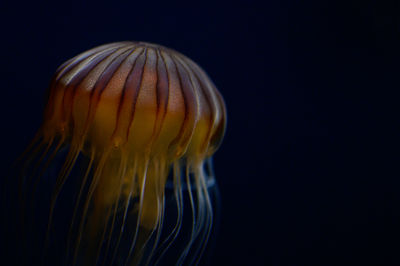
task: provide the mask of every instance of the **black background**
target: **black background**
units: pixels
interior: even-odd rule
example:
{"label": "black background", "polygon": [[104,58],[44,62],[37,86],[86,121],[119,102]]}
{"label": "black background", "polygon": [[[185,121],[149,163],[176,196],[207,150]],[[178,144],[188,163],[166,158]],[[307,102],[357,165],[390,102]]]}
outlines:
{"label": "black background", "polygon": [[222,221],[213,263],[219,265],[400,265],[400,189],[398,131],[399,118],[397,93],[399,89],[400,5],[389,1],[280,1],[230,1],[222,2],[188,1],[179,3],[146,1],[72,2],[2,1],[0,5],[1,39],[1,92],[0,97],[2,166],[5,170],[27,144],[40,124],[45,90],[55,69],[66,60],[92,47],[113,41],[136,40],[152,42],[171,47],[189,56],[206,70],[224,96],[228,110],[228,126],[224,142],[214,159],[222,200]]}

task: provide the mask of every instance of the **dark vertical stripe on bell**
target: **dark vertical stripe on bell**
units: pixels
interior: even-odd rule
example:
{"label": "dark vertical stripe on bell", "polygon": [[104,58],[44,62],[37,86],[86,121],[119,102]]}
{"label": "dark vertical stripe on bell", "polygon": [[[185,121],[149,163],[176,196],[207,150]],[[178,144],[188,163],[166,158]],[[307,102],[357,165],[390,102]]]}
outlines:
{"label": "dark vertical stripe on bell", "polygon": [[[150,141],[150,146],[157,141],[169,112],[179,120],[176,126],[178,131],[168,145],[168,151],[173,152],[175,156],[180,156],[186,151],[200,120],[206,123],[201,130],[206,134],[202,140],[200,149],[195,151],[199,153],[217,148],[225,131],[226,113],[224,102],[215,86],[204,71],[195,63],[185,56],[173,50],[157,45],[138,42],[121,42],[100,46],[87,51],[69,60],[58,68],[50,86],[48,97],[48,102],[45,112],[45,120],[51,120],[53,113],[60,111],[61,120],[73,126],[74,122],[73,111],[74,105],[81,89],[89,90],[89,103],[84,132],[88,129],[94,119],[98,105],[101,100],[103,91],[107,89],[115,76],[122,68],[125,81],[117,79],[115,85],[120,93],[113,106],[117,111],[113,136],[118,135],[118,139],[129,137],[129,131],[139,107],[155,109],[155,118]],[[144,87],[154,98],[149,98],[149,94],[140,96]],[[142,96],[149,105],[137,105]],[[59,94],[61,103],[54,101]]]}
{"label": "dark vertical stripe on bell", "polygon": [[149,146],[150,150],[159,131],[158,129],[160,123],[159,119],[160,113],[160,98],[158,92],[159,80],[158,67],[159,63],[158,52],[157,50],[153,48],[149,48],[149,61],[155,63],[154,69],[150,69],[150,73],[154,71],[155,79],[156,77],[155,86],[155,92],[154,94],[156,98],[156,115],[154,123],[153,130],[150,141]]}
{"label": "dark vertical stripe on bell", "polygon": [[218,107],[219,107],[221,114],[221,118],[216,127],[210,140],[210,145],[212,149],[212,150],[208,152],[212,153],[215,152],[221,144],[223,136],[224,136],[226,127],[226,122],[227,117],[225,104],[223,99],[221,95],[218,90],[215,90],[216,95],[219,103]]}
{"label": "dark vertical stripe on bell", "polygon": [[162,62],[162,65],[160,62],[159,67],[158,74],[159,76],[157,86],[160,102],[160,108],[163,109],[163,114],[164,112],[163,119],[164,119],[167,112],[168,103],[169,99],[169,93],[170,87],[169,89],[170,79],[169,74],[167,70],[167,66],[165,60],[160,51],[159,49],[158,51],[158,55]]}
{"label": "dark vertical stripe on bell", "polygon": [[189,78],[184,72],[182,67],[177,61],[171,53],[170,57],[176,69],[182,93],[184,99],[185,111],[185,117],[179,133],[177,137],[171,142],[171,146],[172,145],[178,144],[178,147],[183,147],[183,149],[177,151],[180,153],[185,151],[190,141],[194,131],[195,126],[197,122],[199,113],[199,101],[196,93],[193,89],[190,83]]}
{"label": "dark vertical stripe on bell", "polygon": [[[156,122],[157,124],[158,113],[159,115],[160,102],[160,98],[158,93],[159,77],[158,70],[159,60],[158,55],[158,51],[154,49],[152,49],[150,50],[154,52],[154,58],[156,62],[155,63],[155,70],[154,68],[156,80],[155,85],[156,83],[155,88],[156,106]],[[156,126],[155,127],[156,129]]]}
{"label": "dark vertical stripe on bell", "polygon": [[127,133],[126,138],[128,138],[131,125],[133,121],[136,109],[136,105],[138,97],[142,84],[143,77],[144,73],[144,68],[146,64],[147,60],[147,56],[148,48],[146,47],[144,52],[141,58],[140,59],[141,61],[137,71],[139,79],[138,77],[134,82],[133,79],[135,75],[136,74],[132,74],[132,79],[128,84],[134,85],[129,89],[133,92],[133,98],[131,111],[127,130],[126,131]]}
{"label": "dark vertical stripe on bell", "polygon": [[118,55],[105,67],[103,71],[99,76],[95,84],[90,92],[89,101],[89,106],[87,115],[85,123],[85,131],[86,131],[91,122],[91,118],[92,119],[97,109],[98,103],[100,99],[103,92],[111,80],[113,76],[118,70],[126,59],[133,53],[132,48],[128,46],[124,46],[126,47],[120,48],[123,52]]}
{"label": "dark vertical stripe on bell", "polygon": [[72,77],[70,82],[60,85],[59,82],[65,75],[69,74],[73,74],[74,70],[76,73],[77,69],[76,68],[85,60],[86,60],[90,57],[103,59],[110,55],[115,51],[118,49],[116,48],[112,48],[114,49],[110,49],[98,51],[98,54],[94,53],[89,55],[91,56],[82,57],[82,60],[78,60],[76,64],[72,64],[69,68],[68,66],[68,71],[63,71],[62,75],[59,75],[59,76],[58,80],[57,77],[54,86],[51,90],[52,91],[49,96],[49,105],[47,108],[51,114],[55,114],[54,105],[54,94],[57,89],[58,86],[61,86],[64,91],[63,96],[63,101],[61,107],[60,105],[61,110],[60,110],[62,114],[61,114],[64,119],[66,118],[64,107],[64,97],[65,99],[67,93],[71,93],[68,90],[68,89],[72,80],[78,76],[80,75],[76,74],[73,78]]}
{"label": "dark vertical stripe on bell", "polygon": [[72,104],[72,100],[76,87],[80,85],[80,84],[95,67],[109,57],[115,55],[116,51],[113,50],[109,53],[104,53],[100,56],[96,56],[82,67],[79,72],[74,75],[64,90],[64,94],[62,104],[62,118],[65,123],[69,119],[71,111]]}
{"label": "dark vertical stripe on bell", "polygon": [[113,76],[122,64],[134,50],[130,48],[129,48],[116,57],[108,64],[104,70],[100,75],[97,80],[91,92],[92,95],[95,92],[95,90],[100,97],[102,93],[109,83]]}
{"label": "dark vertical stripe on bell", "polygon": [[[137,97],[139,91],[142,78],[143,71],[143,67],[145,62],[145,55],[147,48],[144,48],[136,58],[128,75],[125,81],[121,94],[119,102],[116,120],[116,126],[113,135],[117,133],[119,129],[121,117],[124,119],[129,119],[129,126],[125,130],[128,137],[129,135],[129,129],[133,119],[134,111],[136,105]],[[129,111],[129,107],[132,107],[128,115],[124,113]],[[130,100],[132,100],[132,104],[130,104]],[[127,111],[123,111],[127,109]]]}
{"label": "dark vertical stripe on bell", "polygon": [[[165,68],[168,76],[168,82],[169,94],[171,94],[174,98],[173,100],[183,104],[183,108],[186,108],[184,98],[181,94],[182,99],[175,98],[177,97],[176,92],[178,90],[182,93],[182,91],[178,76],[178,74],[172,59],[165,49],[160,49],[160,54],[162,57],[165,64]],[[178,135],[179,137],[180,132],[178,132],[176,137],[168,144],[168,152],[171,152],[175,150],[177,143]],[[166,107],[167,108],[167,112],[171,112],[172,109],[174,113],[175,112],[178,111],[172,106],[168,106],[174,101],[169,100]],[[181,129],[184,121],[182,121],[182,123],[179,129]],[[185,112],[187,111],[183,110],[185,114]]]}
{"label": "dark vertical stripe on bell", "polygon": [[[111,43],[113,44],[105,45],[91,49],[88,51],[80,54],[69,60],[58,68],[55,75],[56,80],[57,80],[72,69],[78,64],[87,58],[93,56],[93,55],[98,56],[108,51],[113,48],[114,51],[118,49],[119,48],[123,47],[121,44],[117,43]],[[123,46],[127,46],[126,44]]]}
{"label": "dark vertical stripe on bell", "polygon": [[[128,80],[132,74],[133,71],[136,66],[137,61],[140,56],[142,56],[142,55],[145,50],[143,47],[140,52],[134,59],[133,63],[127,76],[123,85],[123,89],[122,89],[118,108],[117,119],[119,119],[119,115],[121,111],[124,100],[125,95],[126,93]],[[134,51],[136,51],[138,49],[135,47]]]}
{"label": "dark vertical stripe on bell", "polygon": [[[107,76],[108,75],[104,75],[107,70],[108,67],[113,63],[116,58],[113,59],[104,69],[97,79],[95,84],[93,86],[90,91],[88,112],[86,116],[85,124],[85,128],[83,132],[87,131],[96,112],[100,97],[105,88],[107,87],[108,83],[111,79],[111,78],[107,81],[105,80]],[[122,63],[129,55],[128,55],[121,61],[120,66]],[[131,48],[129,47],[128,49],[123,52],[128,52]],[[124,49],[129,46],[125,46]]]}
{"label": "dark vertical stripe on bell", "polygon": [[159,49],[155,49],[156,65],[156,75],[157,79],[156,86],[157,110],[156,120],[152,138],[152,142],[154,142],[160,134],[164,120],[167,110],[168,99],[169,95],[169,80],[168,73],[166,70],[166,65],[160,53]]}
{"label": "dark vertical stripe on bell", "polygon": [[[51,84],[50,91],[54,91],[62,77],[63,77],[68,74],[69,74],[75,70],[76,71],[75,67],[85,60],[90,57],[96,57],[107,52],[112,52],[116,50],[118,48],[110,49],[117,45],[117,44],[113,43],[115,44],[113,46],[109,45],[107,46],[111,46],[106,49],[103,48],[105,47],[99,47],[92,49],[77,56],[69,60],[57,69],[57,70],[54,76],[53,81]],[[68,85],[69,84],[64,84],[64,86]],[[49,98],[51,98],[50,95]]]}
{"label": "dark vertical stripe on bell", "polygon": [[[203,92],[206,97],[210,107],[211,116],[210,117],[210,129],[206,139],[204,145],[210,145],[210,140],[212,137],[212,135],[216,129],[220,112],[218,109],[219,103],[216,97],[216,92],[217,90],[203,70],[195,63],[191,60],[185,57],[185,59],[190,65],[193,72],[201,86]],[[205,151],[208,147],[203,147]]]}
{"label": "dark vertical stripe on bell", "polygon": [[193,87],[197,92],[202,94],[206,102],[207,106],[201,106],[202,111],[203,110],[207,109],[209,112],[208,123],[208,127],[206,137],[203,142],[201,146],[200,152],[202,153],[206,150],[209,138],[211,134],[215,117],[216,111],[210,99],[211,98],[210,94],[205,85],[201,83],[201,82],[195,73],[195,72],[182,57],[178,56],[177,57],[177,58],[182,64],[185,68],[192,81]]}

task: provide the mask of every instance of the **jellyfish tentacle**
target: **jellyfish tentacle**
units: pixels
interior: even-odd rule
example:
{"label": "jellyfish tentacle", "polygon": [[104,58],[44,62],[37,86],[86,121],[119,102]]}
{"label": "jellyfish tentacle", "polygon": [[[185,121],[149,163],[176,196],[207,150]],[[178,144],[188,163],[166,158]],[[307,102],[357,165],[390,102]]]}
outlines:
{"label": "jellyfish tentacle", "polygon": [[155,224],[148,235],[146,240],[142,246],[140,251],[141,257],[148,248],[148,244],[150,240],[156,231],[155,238],[153,242],[153,246],[150,250],[148,257],[144,265],[148,265],[150,262],[154,253],[156,247],[160,238],[162,225],[163,221],[163,216],[162,214],[164,210],[164,191],[163,189],[166,175],[162,168],[163,166],[162,160],[153,160],[155,172],[155,191],[157,214],[155,218],[156,219]]}
{"label": "jellyfish tentacle", "polygon": [[[112,177],[116,180],[117,186],[113,189],[116,190],[116,194],[115,199],[106,204],[111,203],[110,206],[104,206],[108,209],[104,221],[104,227],[97,253],[95,265],[98,265],[101,251],[103,250],[103,245],[107,234],[107,239],[105,245],[104,252],[102,252],[103,256],[103,265],[107,258],[108,253],[111,242],[111,238],[114,230],[116,216],[122,191],[122,188],[126,171],[127,166],[127,162],[125,154],[123,147],[119,148],[120,147],[114,147],[115,151],[118,155],[119,164],[118,169],[116,172],[117,174]],[[107,173],[104,177],[109,177]],[[102,193],[101,189],[99,192]]]}
{"label": "jellyfish tentacle", "polygon": [[128,195],[126,199],[126,200],[124,208],[123,217],[118,237],[114,250],[110,265],[113,265],[115,258],[117,254],[121,239],[124,229],[127,217],[128,210],[135,187],[136,182],[137,158],[135,157],[133,161],[132,179]]}
{"label": "jellyfish tentacle", "polygon": [[105,220],[103,222],[103,227],[102,229],[103,230],[99,229],[101,233],[100,240],[96,242],[94,246],[92,248],[88,253],[93,254],[91,253],[96,254],[94,257],[93,262],[91,256],[87,256],[87,258],[85,258],[85,265],[90,265],[92,264],[97,266],[100,258],[104,240],[108,230],[110,217],[112,213],[112,207],[108,206],[105,211],[103,211],[104,216]]}
{"label": "jellyfish tentacle", "polygon": [[[201,233],[204,226],[205,213],[204,204],[204,195],[200,184],[202,176],[198,174],[198,170],[199,166],[198,164],[191,163],[191,167],[193,175],[194,181],[194,185],[196,192],[197,213],[197,217],[196,226],[194,229],[194,232],[191,246],[193,247],[194,251],[192,256],[191,261],[196,257],[198,250],[197,246],[195,245],[196,241],[198,244],[198,237],[200,233]],[[192,262],[188,263],[191,264]],[[193,189],[192,186],[191,189]]]}
{"label": "jellyfish tentacle", "polygon": [[[29,202],[31,204],[29,209],[32,210],[33,208],[34,198],[38,181],[39,181],[41,175],[39,173],[37,176],[37,172],[41,165],[41,164],[43,161],[53,143],[54,139],[52,137],[45,147],[44,150],[35,164],[33,169],[32,172],[31,178],[34,179],[33,182],[34,186],[32,191],[30,191],[32,195],[31,194],[32,198]],[[23,197],[23,202],[26,202],[26,200],[28,197],[28,195],[27,195],[29,191],[26,191],[26,192]],[[36,175],[36,179],[35,177]]]}
{"label": "jellyfish tentacle", "polygon": [[[140,245],[134,255],[131,265],[136,265],[142,262],[143,257],[145,253],[149,260],[152,254],[152,249],[149,249],[149,242],[153,240],[153,244],[157,244],[160,231],[161,213],[164,207],[162,204],[162,198],[165,191],[158,189],[165,181],[166,176],[161,173],[161,169],[159,159],[152,158],[147,172],[147,181],[143,202],[143,210],[141,217],[140,223],[143,229],[138,232],[138,240]],[[147,265],[150,261],[145,261],[143,265]],[[156,236],[153,235],[156,231]]]}
{"label": "jellyfish tentacle", "polygon": [[159,257],[155,263],[157,265],[174,242],[178,235],[180,231],[182,223],[183,213],[183,200],[181,180],[182,179],[181,174],[181,168],[179,160],[178,160],[173,163],[173,169],[174,175],[173,179],[174,185],[174,195],[176,203],[177,213],[177,219],[173,228],[169,235],[165,239],[158,249],[161,251]]}
{"label": "jellyfish tentacle", "polygon": [[[101,217],[103,221],[103,228],[99,243],[98,244],[97,251],[93,252],[97,254],[94,265],[98,265],[99,260],[101,255],[101,251],[103,250],[103,245],[108,232],[109,237],[112,233],[114,221],[114,216],[115,210],[118,206],[118,202],[120,194],[118,194],[114,202],[108,202],[112,204],[100,207],[106,209],[106,215],[103,217]],[[126,167],[122,158],[119,158],[120,161],[118,169],[114,178],[116,179],[119,184],[116,189],[119,191],[123,180],[123,176],[122,172],[126,169],[123,168]],[[106,242],[106,250],[104,254],[105,259],[107,255],[109,242]],[[92,220],[98,220],[98,216],[96,214]],[[90,224],[89,220],[86,224]],[[99,184],[98,186],[96,190],[98,190]],[[110,218],[111,220],[111,226],[110,223]],[[102,180],[98,181],[101,182]],[[107,176],[108,178],[108,173]]]}
{"label": "jellyfish tentacle", "polygon": [[197,239],[202,231],[205,224],[205,215],[204,196],[200,183],[200,179],[204,177],[198,175],[198,166],[194,166],[194,175],[196,192],[197,212],[197,219],[193,237],[192,242],[193,249],[194,249],[192,257],[191,255],[191,260],[190,265],[195,258],[196,258],[198,251],[199,244],[195,245],[195,243],[201,243],[201,240]]}
{"label": "jellyfish tentacle", "polygon": [[93,179],[89,187],[89,189],[85,202],[82,216],[78,229],[78,234],[75,246],[72,265],[76,265],[76,262],[78,254],[78,250],[81,240],[86,219],[86,215],[92,198],[94,192],[98,184],[104,165],[105,162],[108,158],[108,156],[112,147],[107,147],[109,148],[106,148],[98,162],[95,172],[93,176]]}
{"label": "jellyfish tentacle", "polygon": [[[18,213],[17,220],[19,228],[21,231],[21,235],[24,236],[27,230],[26,226],[31,226],[32,224],[30,220],[32,219],[31,214],[33,213],[29,212],[27,213],[27,205],[32,203],[34,201],[28,201],[28,196],[29,190],[27,189],[29,180],[27,180],[29,177],[25,171],[29,163],[34,163],[35,169],[37,162],[34,162],[34,156],[39,154],[44,147],[45,152],[48,146],[43,137],[41,140],[35,136],[35,138],[19,159],[22,160],[17,164],[22,163],[23,158],[22,156],[31,156],[26,163],[22,165],[20,173],[18,179],[18,202],[20,209]],[[21,247],[26,248],[27,244],[27,240],[23,237],[22,239]],[[37,143],[35,148],[35,142]],[[11,180],[7,180],[7,182]],[[6,193],[3,194],[6,195]]]}
{"label": "jellyfish tentacle", "polygon": [[[30,209],[32,213],[35,211],[36,193],[37,195],[38,186],[41,179],[44,175],[50,164],[53,161],[64,142],[62,138],[61,138],[56,145],[54,149],[47,159],[44,163],[44,165],[38,176],[36,176],[31,193],[32,193],[30,201],[31,206]],[[50,147],[53,143],[53,139],[51,139],[42,156],[37,163],[37,167],[38,169],[41,162],[49,151]],[[44,252],[45,252],[47,248],[46,246],[47,244],[45,239],[44,248]],[[34,173],[38,170],[36,169],[35,169]]]}
{"label": "jellyfish tentacle", "polygon": [[[111,225],[108,236],[106,248],[105,248],[103,264],[105,263],[109,250],[111,242],[111,240],[114,230],[117,213],[118,208],[122,193],[122,189],[124,184],[124,179],[126,174],[127,162],[126,156],[123,154],[121,157],[120,173],[116,176],[120,178],[120,182],[118,188],[118,194],[115,201],[113,215]],[[97,261],[96,264],[97,266]]]}
{"label": "jellyfish tentacle", "polygon": [[[47,146],[47,141],[43,138],[37,137],[37,139],[35,139],[31,142],[29,146],[17,160],[15,166],[19,165],[22,160],[23,160],[25,156],[29,156],[28,160],[24,163],[23,163],[21,168],[21,172],[19,175],[19,181],[18,179],[19,189],[18,193],[19,195],[19,199],[21,203],[25,202],[25,196],[22,190],[25,186],[26,181],[27,173],[26,174],[27,167],[31,162],[32,164],[35,157],[36,157],[44,146]],[[35,146],[36,143],[36,148]]]}
{"label": "jellyfish tentacle", "polygon": [[71,221],[68,235],[67,244],[67,249],[66,253],[67,255],[67,259],[69,256],[70,249],[73,227],[78,211],[79,206],[83,192],[85,186],[86,186],[88,179],[90,173],[92,169],[95,157],[95,151],[92,147],[90,154],[90,160],[82,180],[78,194]]}
{"label": "jellyfish tentacle", "polygon": [[[199,263],[208,241],[209,237],[211,233],[213,222],[213,211],[211,202],[210,197],[208,191],[208,187],[206,181],[205,182],[206,178],[204,171],[203,165],[198,166],[200,167],[196,167],[197,172],[196,176],[199,181],[199,185],[198,190],[202,191],[205,200],[206,206],[205,214],[206,216],[206,220],[204,223],[205,230],[204,230],[202,235],[198,243],[200,243],[198,248],[195,253],[192,259],[196,259],[195,266]],[[197,253],[200,252],[199,254]]]}
{"label": "jellyfish tentacle", "polygon": [[147,177],[147,173],[149,161],[149,158],[146,156],[144,160],[144,167],[145,168],[138,170],[142,172],[140,177],[139,175],[139,184],[141,181],[140,190],[140,195],[138,212],[134,236],[130,245],[129,251],[124,264],[125,266],[128,265],[131,256],[137,240],[139,229],[143,208],[144,192],[145,192]]}
{"label": "jellyfish tentacle", "polygon": [[192,191],[192,187],[190,177],[190,163],[187,163],[185,171],[187,189],[190,201],[192,213],[192,223],[190,239],[189,239],[188,243],[178,259],[177,265],[182,265],[189,251],[192,246],[194,240],[195,232],[197,224],[196,205],[194,201],[194,199]]}
{"label": "jellyfish tentacle", "polygon": [[[12,168],[16,168],[20,165],[24,165],[23,163],[27,156],[31,157],[29,158],[34,158],[35,157],[31,155],[35,155],[38,151],[39,148],[40,150],[41,145],[45,144],[46,142],[43,136],[42,131],[40,128],[38,131],[25,149],[17,158],[12,166]],[[28,161],[25,162],[25,166],[30,161],[28,157]],[[21,167],[22,170],[25,167]]]}
{"label": "jellyfish tentacle", "polygon": [[[25,170],[26,166],[31,160],[33,163],[33,159],[29,159],[21,169],[21,173],[19,174],[18,181],[18,200],[20,207],[20,215],[21,221],[20,219],[21,224],[24,224],[25,219],[23,218],[25,217],[26,201],[29,191],[25,188],[28,187],[27,180],[28,177]],[[32,150],[32,154],[34,155],[39,153],[46,143],[42,140],[34,150]],[[9,179],[4,182],[12,182]],[[5,189],[8,186],[4,186]],[[6,193],[3,194],[6,195]],[[28,153],[27,156],[29,155]],[[23,231],[23,226],[22,229]]]}
{"label": "jellyfish tentacle", "polygon": [[[146,265],[148,265],[152,259],[155,252],[160,239],[164,221],[165,201],[165,192],[164,190],[166,179],[164,180],[160,179],[159,181],[160,181],[157,187],[159,195],[160,194],[162,194],[158,197],[159,211],[158,218],[157,233],[156,237],[154,241],[153,246],[150,253],[146,263]],[[164,161],[161,161],[160,171],[159,176],[162,177],[166,176],[165,167]]]}
{"label": "jellyfish tentacle", "polygon": [[45,259],[45,253],[48,247],[48,243],[50,239],[50,233],[52,225],[54,211],[57,199],[60,192],[69,174],[79,155],[80,151],[79,146],[75,147],[71,144],[69,152],[58,177],[57,177],[55,186],[51,198],[49,211],[49,215],[46,234],[44,247],[43,252],[43,259]]}
{"label": "jellyfish tentacle", "polygon": [[61,147],[64,143],[63,139],[60,139],[56,145],[54,149],[45,161],[44,161],[44,157],[47,156],[50,149],[53,143],[54,139],[53,137],[49,142],[48,145],[39,160],[36,164],[36,166],[32,173],[33,173],[33,177],[39,168],[43,160],[44,162],[44,166],[42,168],[39,174],[37,175],[33,185],[32,192],[31,203],[35,202],[35,199],[38,185],[45,172],[48,168],[50,164],[54,159]]}

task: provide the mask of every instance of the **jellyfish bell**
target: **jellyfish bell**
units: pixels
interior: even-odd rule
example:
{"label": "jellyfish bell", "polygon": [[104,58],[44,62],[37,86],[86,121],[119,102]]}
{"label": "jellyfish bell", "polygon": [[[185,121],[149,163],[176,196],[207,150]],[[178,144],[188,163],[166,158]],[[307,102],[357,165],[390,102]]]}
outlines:
{"label": "jellyfish bell", "polygon": [[[78,177],[73,202],[73,210],[67,223],[66,250],[65,260],[72,264],[95,265],[102,261],[103,265],[133,265],[158,261],[179,239],[183,218],[182,191],[186,186],[191,209],[191,233],[175,262],[181,265],[191,253],[191,262],[198,261],[202,254],[211,230],[213,214],[206,178],[214,178],[206,173],[205,165],[220,145],[225,131],[226,115],[224,101],[215,86],[204,71],[189,58],[171,49],[159,45],[140,42],[119,42],[96,47],[69,60],[58,68],[49,87],[43,123],[27,153],[41,173],[51,166],[61,149],[68,149],[62,164],[56,175],[48,208],[47,225],[44,249],[52,245],[53,225],[61,195],[68,183],[80,158],[86,158],[86,163]],[[164,218],[170,214],[165,211],[165,187],[168,182],[172,183],[176,205],[176,223],[163,239],[162,235]],[[23,180],[20,184],[40,184],[39,179],[45,178],[42,174],[38,174],[35,181]],[[29,174],[25,174],[22,179],[30,179]]]}

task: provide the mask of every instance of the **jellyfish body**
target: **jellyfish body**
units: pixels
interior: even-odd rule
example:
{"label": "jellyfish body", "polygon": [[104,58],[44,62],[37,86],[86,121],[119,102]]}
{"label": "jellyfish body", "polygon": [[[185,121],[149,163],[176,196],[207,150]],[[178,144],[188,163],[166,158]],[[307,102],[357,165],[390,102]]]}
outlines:
{"label": "jellyfish body", "polygon": [[[225,131],[226,115],[224,102],[219,92],[203,70],[197,64],[178,52],[158,45],[139,42],[121,42],[104,45],[87,51],[71,59],[58,68],[49,87],[43,122],[27,154],[31,157],[36,157],[35,164],[42,169],[48,168],[61,149],[67,149],[67,153],[54,181],[48,208],[45,248],[52,244],[52,229],[60,195],[71,177],[71,173],[78,159],[85,156],[87,162],[77,178],[76,192],[73,201],[74,208],[67,223],[66,250],[66,264],[101,265],[112,265],[116,264],[127,265],[154,263],[175,243],[182,224],[182,187],[187,185],[192,212],[192,225],[190,237],[176,259],[176,264],[182,264],[188,255],[192,254],[191,262],[196,262],[202,254],[211,230],[213,213],[206,182],[205,164],[219,146]],[[165,186],[168,178],[173,184],[177,210],[176,223],[166,239],[161,240],[165,210]],[[20,184],[37,184],[41,182],[23,180]],[[29,179],[29,175],[24,174],[22,179]]]}

